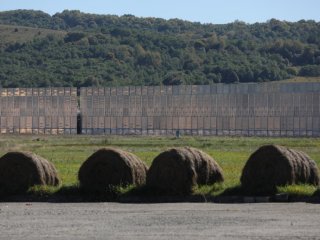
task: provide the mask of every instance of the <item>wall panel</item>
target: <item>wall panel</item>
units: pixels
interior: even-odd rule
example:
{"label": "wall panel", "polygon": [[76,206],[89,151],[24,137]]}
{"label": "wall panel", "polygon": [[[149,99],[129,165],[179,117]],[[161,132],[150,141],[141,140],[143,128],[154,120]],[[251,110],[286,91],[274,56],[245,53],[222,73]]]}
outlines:
{"label": "wall panel", "polygon": [[[253,84],[244,84],[229,85],[219,84],[208,86],[148,86],[140,87],[84,88],[80,89],[80,111],[84,117],[91,117],[95,126],[94,117],[110,117],[109,125],[104,120],[104,125],[98,120],[98,129],[106,129],[115,128],[110,133],[119,133],[124,134],[128,132],[138,134],[174,134],[176,130],[181,130],[185,134],[237,135],[304,136],[319,136],[320,96],[320,83],[273,83]],[[6,91],[1,91],[1,96],[7,97],[0,104],[2,116],[13,114],[19,114],[19,109],[15,108],[20,101],[12,102],[7,96],[16,96],[14,92]],[[33,107],[38,106],[37,110],[41,116],[43,100],[39,89],[37,100],[32,100]],[[53,90],[50,91],[50,101],[44,99],[44,104],[54,104],[48,111],[56,112]],[[82,129],[88,129],[94,127],[90,121],[82,121]],[[14,104],[14,113],[9,112],[7,106]],[[28,107],[32,104],[27,102]]]}
{"label": "wall panel", "polygon": [[[0,126],[1,130],[0,133],[21,133],[36,134],[43,133],[54,134],[65,133],[63,129],[68,129],[73,128],[73,132],[76,133],[77,103],[77,92],[76,88],[11,88],[7,89],[0,89],[0,117],[7,117]],[[75,123],[70,126],[66,126],[62,118],[67,117],[75,119]],[[61,132],[57,130],[61,128]]]}

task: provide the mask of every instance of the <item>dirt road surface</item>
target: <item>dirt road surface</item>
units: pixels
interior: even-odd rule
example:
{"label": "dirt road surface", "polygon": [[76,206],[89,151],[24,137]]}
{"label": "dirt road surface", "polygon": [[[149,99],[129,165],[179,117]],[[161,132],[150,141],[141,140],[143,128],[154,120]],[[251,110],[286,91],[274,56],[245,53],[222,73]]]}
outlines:
{"label": "dirt road surface", "polygon": [[25,240],[50,239],[66,239],[70,240],[89,239],[126,239],[135,240],[148,239],[152,240],[165,239],[181,239],[185,240],[194,239],[283,239],[320,239],[320,205],[301,203],[275,203],[241,204],[188,203],[152,204],[90,203],[0,203],[0,239],[21,239]]}

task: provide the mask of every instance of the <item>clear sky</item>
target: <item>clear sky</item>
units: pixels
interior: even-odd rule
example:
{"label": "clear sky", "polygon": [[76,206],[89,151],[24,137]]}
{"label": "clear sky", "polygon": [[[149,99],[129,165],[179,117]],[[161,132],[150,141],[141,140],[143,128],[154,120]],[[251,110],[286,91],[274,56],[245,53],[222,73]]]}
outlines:
{"label": "clear sky", "polygon": [[263,22],[272,18],[289,21],[297,21],[303,19],[320,21],[320,0],[0,0],[0,11],[20,9],[28,9],[41,10],[50,14],[63,11],[64,9],[77,10],[88,13],[107,14],[123,15],[124,14],[132,14],[139,17],[158,17],[167,19],[176,18],[205,23],[228,23],[237,20],[243,21],[248,23]]}

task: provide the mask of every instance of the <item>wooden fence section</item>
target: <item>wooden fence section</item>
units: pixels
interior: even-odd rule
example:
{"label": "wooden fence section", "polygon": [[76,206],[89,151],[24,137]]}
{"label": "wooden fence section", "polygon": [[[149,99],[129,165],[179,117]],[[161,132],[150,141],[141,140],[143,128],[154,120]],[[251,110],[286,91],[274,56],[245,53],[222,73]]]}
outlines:
{"label": "wooden fence section", "polygon": [[4,88],[0,90],[0,133],[7,133],[52,134],[77,134],[77,88]]}
{"label": "wooden fence section", "polygon": [[204,86],[154,86],[132,87],[90,88],[80,88],[80,108],[82,116],[82,134],[118,134],[167,135],[174,134],[178,131],[185,135],[239,135],[262,136],[320,136],[319,108],[320,94],[320,83],[265,83],[261,84],[220,84]]}

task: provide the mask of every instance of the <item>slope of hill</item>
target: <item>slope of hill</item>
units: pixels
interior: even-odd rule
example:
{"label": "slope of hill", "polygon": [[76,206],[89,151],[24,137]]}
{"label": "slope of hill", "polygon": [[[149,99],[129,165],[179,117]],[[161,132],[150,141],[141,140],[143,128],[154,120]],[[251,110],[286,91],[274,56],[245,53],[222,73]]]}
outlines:
{"label": "slope of hill", "polygon": [[173,84],[199,84],[270,81],[289,79],[297,76],[312,77],[320,76],[320,22],[302,20],[294,23],[272,19],[265,23],[246,24],[238,21],[228,24],[219,25],[194,23],[177,19],[167,20],[155,18],[138,18],[131,15],[122,16],[85,14],[78,11],[64,11],[51,16],[40,11],[17,10],[0,13],[0,82],[2,87],[69,86],[93,86],[146,85]]}
{"label": "slope of hill", "polygon": [[67,32],[66,31],[62,31],[47,29],[30,27],[18,26],[8,25],[4,25],[0,24],[0,37],[1,35],[0,43],[1,43],[3,47],[5,44],[9,44],[15,42],[22,43],[31,41],[35,39],[39,39],[47,37],[47,35],[51,34],[63,37],[64,36],[65,36]]}

